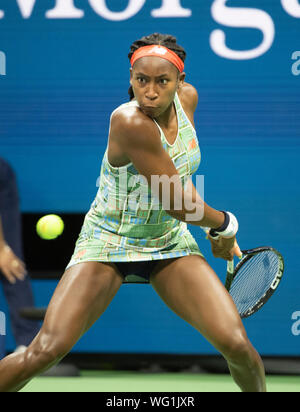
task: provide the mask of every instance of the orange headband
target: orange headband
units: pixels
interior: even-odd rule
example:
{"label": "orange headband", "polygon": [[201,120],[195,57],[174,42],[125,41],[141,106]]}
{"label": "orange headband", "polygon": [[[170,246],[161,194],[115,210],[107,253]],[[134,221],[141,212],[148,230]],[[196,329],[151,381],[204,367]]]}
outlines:
{"label": "orange headband", "polygon": [[182,73],[184,69],[184,63],[176,53],[165,47],[160,45],[149,45],[151,46],[146,46],[142,47],[135,51],[131,59],[131,64],[132,68],[133,66],[137,60],[143,57],[155,56],[158,57],[162,58],[169,61],[174,65],[176,66],[178,70]]}

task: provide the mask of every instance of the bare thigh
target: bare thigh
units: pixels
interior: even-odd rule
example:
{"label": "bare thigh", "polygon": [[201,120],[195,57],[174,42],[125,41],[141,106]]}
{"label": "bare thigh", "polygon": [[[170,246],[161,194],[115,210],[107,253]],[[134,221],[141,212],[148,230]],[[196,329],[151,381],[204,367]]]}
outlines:
{"label": "bare thigh", "polygon": [[195,328],[212,344],[222,353],[226,352],[233,344],[234,340],[239,341],[246,338],[246,333],[236,308],[229,294],[218,277],[208,263],[202,257],[194,255],[163,262],[162,264],[157,266],[151,277],[151,284],[159,295],[172,310]]}
{"label": "bare thigh", "polygon": [[62,354],[69,351],[83,334],[87,331],[106,309],[122,284],[123,279],[121,275],[113,264],[109,264],[94,262],[88,262],[75,265],[66,271],[60,281],[49,304],[41,331],[34,340],[32,344],[46,345],[49,352],[49,344],[56,352],[60,346]]}

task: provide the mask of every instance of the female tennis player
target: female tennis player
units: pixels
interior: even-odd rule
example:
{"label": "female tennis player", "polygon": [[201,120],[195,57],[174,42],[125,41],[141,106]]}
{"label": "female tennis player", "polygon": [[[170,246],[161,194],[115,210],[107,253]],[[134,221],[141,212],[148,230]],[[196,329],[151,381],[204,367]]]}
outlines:
{"label": "female tennis player", "polygon": [[185,82],[184,63],[186,54],[183,48],[177,45],[175,38],[169,35],[153,34],[133,43],[129,56],[131,64],[130,75],[130,102],[122,105],[112,113],[107,149],[102,162],[99,191],[86,217],[72,258],[50,302],[42,328],[25,353],[8,355],[0,364],[0,391],[18,391],[34,377],[60,361],[103,313],[123,283],[139,280],[150,282],[159,295],[171,309],[200,332],[226,358],[232,376],[242,391],[266,391],[264,367],[260,357],[249,341],[238,313],[230,296],[217,276],[204,258],[197,244],[187,228],[187,223],[210,228],[210,239],[214,256],[229,260],[235,255],[242,255],[236,240],[238,222],[232,213],[215,210],[202,200],[190,178],[200,164],[200,154],[193,118],[198,98],[194,87]]}

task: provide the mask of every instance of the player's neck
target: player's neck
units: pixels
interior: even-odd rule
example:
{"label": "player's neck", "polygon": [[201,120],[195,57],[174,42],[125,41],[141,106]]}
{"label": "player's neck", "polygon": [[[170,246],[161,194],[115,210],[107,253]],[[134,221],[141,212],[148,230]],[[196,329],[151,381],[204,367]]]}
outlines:
{"label": "player's neck", "polygon": [[158,124],[162,127],[167,129],[172,123],[174,119],[175,117],[176,119],[176,111],[174,103],[172,102],[165,112],[156,118],[155,119]]}

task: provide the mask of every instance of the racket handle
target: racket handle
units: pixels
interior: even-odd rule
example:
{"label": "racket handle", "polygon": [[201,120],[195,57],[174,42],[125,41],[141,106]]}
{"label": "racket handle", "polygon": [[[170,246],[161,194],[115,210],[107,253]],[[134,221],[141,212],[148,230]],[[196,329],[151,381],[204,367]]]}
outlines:
{"label": "racket handle", "polygon": [[225,287],[229,293],[229,291],[232,283],[233,278],[234,266],[234,260],[230,260],[232,261],[227,261],[227,274],[225,283]]}
{"label": "racket handle", "polygon": [[234,270],[234,260],[230,260],[232,261],[227,261],[227,273],[232,274],[233,274]]}

